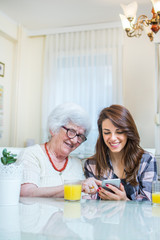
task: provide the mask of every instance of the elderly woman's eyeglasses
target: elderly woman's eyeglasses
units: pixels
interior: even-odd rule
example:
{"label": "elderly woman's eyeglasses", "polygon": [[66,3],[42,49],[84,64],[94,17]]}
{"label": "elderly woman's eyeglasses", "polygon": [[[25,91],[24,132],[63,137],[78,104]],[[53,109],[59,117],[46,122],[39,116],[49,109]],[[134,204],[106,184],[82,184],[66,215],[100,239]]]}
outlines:
{"label": "elderly woman's eyeglasses", "polygon": [[65,128],[67,127],[63,126],[61,127],[64,128],[67,132],[67,136],[71,139],[75,138],[77,135],[77,141],[78,143],[82,143],[88,139],[82,134],[77,134],[75,130],[73,129]]}

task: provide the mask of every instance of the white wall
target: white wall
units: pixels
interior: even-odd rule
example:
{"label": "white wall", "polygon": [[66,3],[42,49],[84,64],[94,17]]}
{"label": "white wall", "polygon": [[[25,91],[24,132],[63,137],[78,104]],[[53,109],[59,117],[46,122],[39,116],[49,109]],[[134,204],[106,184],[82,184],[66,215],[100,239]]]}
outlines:
{"label": "white wall", "polygon": [[15,134],[17,135],[15,144],[18,146],[23,147],[28,139],[33,139],[36,143],[40,143],[41,135],[41,108],[42,90],[43,68],[43,59],[44,41],[44,37],[34,38],[27,38],[23,32],[23,36],[21,40],[21,55],[19,60],[20,64],[19,85],[18,109],[17,116],[18,114],[17,123],[17,130]]}
{"label": "white wall", "polygon": [[43,68],[44,37],[32,38],[28,38],[25,31],[22,27],[17,25],[11,20],[0,14],[0,20],[3,24],[0,23],[0,62],[5,63],[5,76],[0,78],[0,85],[2,85],[4,89],[3,110],[3,131],[2,136],[0,139],[0,146],[12,146],[23,147],[26,143],[27,139],[34,139],[35,143],[40,143],[41,135],[41,108],[42,90]]}
{"label": "white wall", "polygon": [[13,119],[12,118],[12,108],[14,108],[14,105],[12,105],[13,101],[13,93],[15,90],[15,86],[13,85],[15,68],[15,55],[17,39],[17,25],[11,20],[3,15],[0,14],[0,62],[4,63],[5,65],[5,72],[4,77],[0,77],[0,85],[2,86],[3,90],[2,106],[0,110],[1,114],[0,118],[1,118],[0,122],[2,130],[2,135],[0,138],[0,146],[3,146],[10,145],[11,135],[11,124]]}
{"label": "white wall", "polygon": [[155,46],[153,42],[150,42],[149,38],[145,34],[138,38],[130,38],[125,35],[124,46],[124,55],[123,62],[124,66],[123,73],[123,78],[124,88],[123,86],[124,94],[124,103],[126,107],[130,110],[135,120],[140,134],[141,140],[141,145],[146,148],[155,148],[155,125],[154,121],[155,111]]}
{"label": "white wall", "polygon": [[10,143],[10,133],[11,127],[10,129],[11,117],[11,109],[12,97],[12,93],[13,87],[12,89],[13,73],[14,69],[13,68],[15,45],[15,43],[14,42],[9,40],[2,36],[0,36],[0,62],[4,63],[5,65],[5,70],[4,77],[0,77],[0,87],[1,85],[3,89],[2,104],[0,111],[1,115],[0,116],[0,123],[2,124],[1,129],[2,127],[2,137],[0,137],[0,146],[5,145]]}
{"label": "white wall", "polygon": [[[4,61],[7,67],[7,72],[4,79],[0,79],[0,83],[4,84],[6,90],[5,93],[5,109],[4,113],[5,117],[5,123],[4,134],[0,142],[0,146],[12,146],[23,147],[25,144],[27,139],[34,139],[36,143],[40,143],[41,135],[41,105],[43,82],[43,65],[44,43],[44,37],[27,37],[23,28],[17,27],[18,31],[17,38],[16,40],[16,32],[15,25],[13,25],[14,33],[12,28],[7,27],[7,31],[4,37],[5,26],[4,28],[5,21],[2,29],[0,24],[0,61]],[[155,98],[155,58],[154,43],[151,43],[148,38],[143,36],[138,39],[134,38],[129,38],[125,36],[124,41],[124,52],[122,61],[124,65],[123,74],[124,105],[130,110],[137,124],[138,129],[140,133],[142,146],[146,148],[154,148],[155,146],[154,140],[155,136],[154,130]],[[12,39],[8,39],[9,35]]]}

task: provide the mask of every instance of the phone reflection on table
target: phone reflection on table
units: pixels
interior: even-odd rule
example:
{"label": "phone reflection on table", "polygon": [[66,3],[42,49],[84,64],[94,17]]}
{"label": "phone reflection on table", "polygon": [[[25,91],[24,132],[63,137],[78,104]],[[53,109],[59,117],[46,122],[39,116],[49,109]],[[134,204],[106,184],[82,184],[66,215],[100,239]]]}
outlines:
{"label": "phone reflection on table", "polygon": [[82,207],[81,211],[83,216],[87,219],[99,218],[102,221],[100,222],[107,223],[118,224],[123,214],[125,207],[126,202],[124,201],[106,201],[100,200],[98,204],[97,201],[88,200],[86,201],[90,201],[90,204],[87,202],[82,205]]}
{"label": "phone reflection on table", "polygon": [[104,208],[105,209],[101,216],[101,221],[104,223],[119,224],[124,211],[126,202],[124,201],[112,201],[108,203]]}

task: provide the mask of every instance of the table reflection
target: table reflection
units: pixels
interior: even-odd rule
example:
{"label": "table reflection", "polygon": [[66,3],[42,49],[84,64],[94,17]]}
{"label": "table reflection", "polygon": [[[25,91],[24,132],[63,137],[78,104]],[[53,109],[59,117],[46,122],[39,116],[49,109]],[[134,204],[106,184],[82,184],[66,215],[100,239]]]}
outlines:
{"label": "table reflection", "polygon": [[0,206],[0,240],[11,240],[9,239],[16,240],[21,240],[20,219],[19,221],[19,206]]}
{"label": "table reflection", "polygon": [[83,199],[79,202],[67,202],[62,199],[40,198],[21,198],[19,206],[6,207],[0,207],[0,239],[7,240],[24,240],[28,239],[33,240],[42,239],[40,240],[60,239],[69,240],[73,239],[80,240],[97,240],[101,239],[114,240],[126,240],[124,239],[137,240],[142,239],[149,240],[156,240],[160,238],[160,233],[159,229],[160,223],[160,206],[153,206],[149,203],[141,203],[130,201],[131,202],[119,201],[109,201],[85,200]]}

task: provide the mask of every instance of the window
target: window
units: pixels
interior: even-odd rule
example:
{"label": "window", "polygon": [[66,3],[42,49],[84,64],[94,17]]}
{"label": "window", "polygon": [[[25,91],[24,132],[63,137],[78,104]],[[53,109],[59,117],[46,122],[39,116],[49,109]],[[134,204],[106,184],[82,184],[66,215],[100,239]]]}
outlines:
{"label": "window", "polygon": [[[64,102],[73,102],[80,105],[89,113],[92,124],[92,128],[87,141],[74,151],[73,154],[84,155],[92,155],[94,152],[95,145],[97,138],[97,121],[99,113],[103,108],[109,106],[114,103],[120,103],[122,94],[121,89],[121,60],[122,50],[121,41],[117,41],[120,37],[119,30],[115,30],[108,32],[108,30],[101,30],[93,32],[93,31],[80,33],[60,34],[53,36],[48,36],[46,40],[46,56],[44,86],[43,116],[47,117],[54,107]],[[44,118],[43,125],[43,139],[46,139],[45,130],[46,121]],[[67,41],[72,39],[72,44]],[[82,36],[83,34],[83,42],[81,42]],[[110,39],[114,40],[112,43]]]}

